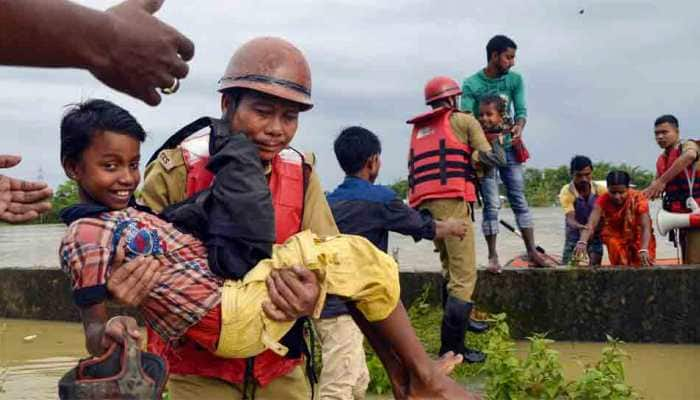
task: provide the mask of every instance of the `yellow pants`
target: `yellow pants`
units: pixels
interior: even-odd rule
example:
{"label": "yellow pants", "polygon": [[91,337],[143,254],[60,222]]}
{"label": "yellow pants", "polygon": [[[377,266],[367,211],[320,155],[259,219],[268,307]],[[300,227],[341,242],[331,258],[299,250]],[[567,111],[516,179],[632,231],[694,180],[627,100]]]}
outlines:
{"label": "yellow pants", "polygon": [[273,247],[272,258],[261,261],[241,281],[226,281],[222,291],[221,309],[222,315],[222,324],[218,347],[214,354],[226,358],[244,358],[251,357],[269,349],[281,355],[286,354],[287,348],[278,342],[291,328],[295,321],[279,322],[269,319],[263,311],[262,304],[269,300],[265,281],[273,269],[280,269],[299,265],[314,271],[319,278],[320,294],[314,317],[319,317],[328,293],[348,298],[369,321],[379,321],[387,318],[397,305],[400,293],[397,263],[390,256],[374,247],[371,242],[359,236],[341,235],[320,239],[308,230],[293,236],[284,243]]}
{"label": "yellow pants", "polygon": [[445,220],[452,218],[464,221],[466,225],[465,235],[462,239],[452,236],[434,241],[435,245],[439,252],[442,265],[443,275],[447,281],[448,294],[462,301],[470,302],[476,285],[477,276],[476,267],[475,241],[473,224],[471,218],[471,210],[468,204],[462,199],[437,199],[423,202],[418,208],[429,210],[434,218],[438,220]]}

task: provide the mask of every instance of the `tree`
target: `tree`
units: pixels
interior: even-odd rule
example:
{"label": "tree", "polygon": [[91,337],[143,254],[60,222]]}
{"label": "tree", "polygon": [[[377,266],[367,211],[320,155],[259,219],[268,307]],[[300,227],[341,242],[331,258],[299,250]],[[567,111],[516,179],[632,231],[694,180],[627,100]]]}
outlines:
{"label": "tree", "polygon": [[56,190],[52,199],[52,210],[47,215],[45,219],[46,223],[56,223],[60,222],[59,213],[64,208],[75,204],[79,202],[78,185],[72,180],[68,180],[59,186]]}

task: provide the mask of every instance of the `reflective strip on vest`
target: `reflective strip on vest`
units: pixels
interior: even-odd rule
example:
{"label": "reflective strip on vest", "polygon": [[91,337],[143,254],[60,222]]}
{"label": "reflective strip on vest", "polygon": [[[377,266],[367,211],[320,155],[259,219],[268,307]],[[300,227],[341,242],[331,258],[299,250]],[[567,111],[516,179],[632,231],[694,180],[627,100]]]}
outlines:
{"label": "reflective strip on vest", "polygon": [[454,110],[446,108],[439,108],[427,114],[422,115],[410,121],[414,124],[411,139],[408,164],[409,168],[409,206],[416,207],[426,200],[430,199],[453,198],[461,198],[469,202],[477,201],[473,180],[475,179],[473,167],[471,163],[471,148],[457,139],[452,131],[450,123],[450,117]]}
{"label": "reflective strip on vest", "polygon": [[[689,178],[691,181],[693,172],[695,177],[693,184],[693,197],[700,205],[700,167],[693,170],[692,166],[677,175],[666,185],[663,200],[663,205],[666,210],[675,213],[688,213],[692,210],[686,207],[686,200],[690,195]],[[681,145],[675,147],[667,154],[664,152],[658,157],[656,165],[657,173],[657,177],[662,176],[682,154]]]}

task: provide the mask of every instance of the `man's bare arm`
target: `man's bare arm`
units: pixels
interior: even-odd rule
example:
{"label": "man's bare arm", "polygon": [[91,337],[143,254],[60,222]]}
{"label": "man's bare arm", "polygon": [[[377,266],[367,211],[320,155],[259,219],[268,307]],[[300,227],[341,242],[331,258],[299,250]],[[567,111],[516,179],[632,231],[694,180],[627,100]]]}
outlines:
{"label": "man's bare arm", "polygon": [[155,89],[171,87],[175,78],[184,78],[188,72],[187,60],[193,58],[194,46],[192,42],[173,28],[161,22],[151,15],[159,9],[164,0],[127,0],[104,12],[92,9],[64,0],[0,0],[0,64],[22,66],[79,68],[88,70],[98,79],[110,87],[138,98],[151,105],[160,103],[160,96]]}

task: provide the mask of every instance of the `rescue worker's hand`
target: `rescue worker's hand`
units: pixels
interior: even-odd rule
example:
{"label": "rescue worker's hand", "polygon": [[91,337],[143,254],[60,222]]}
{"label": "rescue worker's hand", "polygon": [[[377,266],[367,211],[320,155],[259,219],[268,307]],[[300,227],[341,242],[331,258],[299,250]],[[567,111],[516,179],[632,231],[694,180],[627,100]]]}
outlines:
{"label": "rescue worker's hand", "polygon": [[269,295],[271,301],[263,303],[263,309],[267,316],[276,321],[291,321],[304,316],[308,316],[312,315],[316,307],[320,291],[316,275],[312,271],[296,265],[295,267],[288,269],[273,270],[266,281]]}
{"label": "rescue worker's hand", "polygon": [[466,231],[467,225],[466,221],[462,220],[454,219],[450,218],[445,222],[448,224],[448,228],[450,233],[450,235],[459,237],[460,239],[464,238]]}
{"label": "rescue worker's hand", "polygon": [[116,316],[107,321],[104,328],[101,345],[106,351],[114,342],[118,343],[122,343],[123,339],[127,334],[133,338],[140,347],[141,345],[141,334],[137,322],[133,317],[125,316]]}
{"label": "rescue worker's hand", "polygon": [[[53,193],[46,183],[26,181],[12,178],[4,175],[0,175],[0,221],[11,223],[25,222],[36,218],[42,213],[49,211],[51,208],[51,204],[50,200]],[[16,165],[21,161],[21,157],[8,155],[0,155],[0,168],[10,168]]]}
{"label": "rescue worker's hand", "polygon": [[638,254],[640,259],[641,266],[653,266],[653,262],[652,262],[648,252],[647,250],[640,250]]}
{"label": "rescue worker's hand", "polygon": [[108,290],[115,300],[121,304],[131,307],[138,307],[155,285],[159,282],[162,273],[159,261],[153,258],[138,257],[126,263],[115,267],[107,283]]}
{"label": "rescue worker's hand", "polygon": [[666,186],[656,178],[642,193],[649,199],[655,199],[661,196]]}
{"label": "rescue worker's hand", "polygon": [[170,26],[160,21],[152,15],[160,8],[165,0],[127,0],[107,10],[106,14],[110,17],[109,34],[97,40],[105,42],[103,48],[98,49],[106,54],[98,54],[88,68],[95,77],[110,87],[140,99],[153,107],[161,102],[161,98],[156,89],[172,87],[177,80],[187,76],[189,69],[187,62],[194,56],[194,44],[186,37]]}

